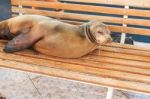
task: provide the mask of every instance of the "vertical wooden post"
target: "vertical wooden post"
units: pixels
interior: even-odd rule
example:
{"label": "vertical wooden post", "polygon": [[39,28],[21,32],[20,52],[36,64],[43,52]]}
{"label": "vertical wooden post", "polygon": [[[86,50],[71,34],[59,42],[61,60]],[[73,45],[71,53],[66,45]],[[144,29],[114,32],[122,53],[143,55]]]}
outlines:
{"label": "vertical wooden post", "polygon": [[[120,43],[124,44],[125,42],[126,37],[126,33],[122,33],[121,36],[121,38]],[[124,15],[123,18],[128,18],[128,15]],[[125,6],[125,9],[129,9],[129,6]],[[124,27],[128,26],[126,25],[128,24],[123,24]]]}
{"label": "vertical wooden post", "polygon": [[20,10],[24,7],[21,5],[22,0],[19,1],[19,7],[18,5],[19,9],[19,15],[23,15],[22,11]]}
{"label": "vertical wooden post", "polygon": [[[36,8],[32,6],[32,9],[34,9]],[[36,0],[32,0],[30,1],[34,1]]]}

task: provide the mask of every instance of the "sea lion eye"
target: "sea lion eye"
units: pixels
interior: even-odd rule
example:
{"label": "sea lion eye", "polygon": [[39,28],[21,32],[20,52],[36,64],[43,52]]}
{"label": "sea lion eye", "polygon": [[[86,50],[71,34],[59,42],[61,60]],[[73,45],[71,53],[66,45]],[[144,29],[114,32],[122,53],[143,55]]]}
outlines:
{"label": "sea lion eye", "polygon": [[103,32],[101,31],[99,31],[97,32],[103,35]]}

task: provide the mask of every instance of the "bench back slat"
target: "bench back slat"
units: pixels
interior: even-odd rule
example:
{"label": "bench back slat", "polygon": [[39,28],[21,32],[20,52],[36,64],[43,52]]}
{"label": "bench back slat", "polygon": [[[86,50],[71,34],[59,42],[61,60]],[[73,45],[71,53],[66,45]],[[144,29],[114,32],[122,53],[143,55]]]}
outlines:
{"label": "bench back slat", "polygon": [[60,0],[63,1],[77,2],[90,3],[94,3],[107,4],[111,5],[110,4],[112,5],[116,5],[121,6],[119,5],[123,6],[128,5],[128,6],[139,7],[144,8],[142,7],[150,8],[150,1],[148,0]]}
{"label": "bench back slat", "polygon": [[[33,2],[24,1],[22,2],[21,3],[21,5],[24,6],[26,6],[38,7],[49,8],[59,9],[68,10],[77,11],[92,12],[103,13],[110,14],[127,15],[135,16],[150,17],[150,11],[137,10],[129,9],[120,8],[106,7],[91,6],[87,5],[70,4],[58,3],[49,3],[45,2],[41,4],[41,2],[31,1]],[[99,18],[103,20],[102,21],[115,23],[124,24],[137,25],[150,26],[150,20],[130,19],[117,18],[113,17],[102,16]],[[12,2],[13,5],[19,5],[20,3],[20,2]]]}
{"label": "bench back slat", "polygon": [[[48,16],[58,18],[63,18],[72,19],[85,20],[100,19],[102,18],[99,16],[94,16],[90,15],[88,16],[80,14],[76,14],[68,13],[61,12],[49,11],[39,10],[27,8],[18,8],[14,7],[13,9],[14,10],[12,11],[17,13],[21,12],[25,14],[36,14]],[[113,25],[109,25],[110,30],[114,32],[121,32],[133,34],[146,35],[150,35],[150,30],[148,29],[137,28],[129,27],[117,26]],[[118,22],[120,22],[119,20]]]}
{"label": "bench back slat", "polygon": [[[41,1],[17,0],[12,0],[12,5],[14,5],[15,7],[13,7],[13,12],[17,13],[32,14],[38,14],[52,17],[62,19],[73,20],[71,21],[81,22],[94,19],[99,19],[103,21],[101,22],[105,22],[109,24],[109,27],[112,32],[127,33],[132,34],[145,35],[149,36],[150,34],[150,20],[148,19],[146,19],[142,18],[145,17],[150,18],[150,10],[132,9],[128,9],[115,7],[99,6],[92,5],[78,4],[64,3],[58,2],[54,3],[50,2]],[[134,16],[131,18],[123,18],[124,15]],[[64,11],[55,11],[55,9],[60,9]],[[92,12],[92,13],[96,13],[98,15],[92,14],[88,14]],[[127,24],[127,27],[124,27],[123,24]],[[16,6],[19,6],[17,5],[22,5],[22,8]],[[111,14],[109,15],[99,15],[101,14]],[[120,16],[112,16],[114,15],[122,15]],[[34,9],[32,8],[33,6],[34,8]],[[136,18],[134,18],[135,16],[136,16]],[[139,18],[137,18],[137,17],[141,17]],[[87,1],[89,0],[84,0]],[[44,9],[47,8],[49,9]],[[47,10],[50,9],[52,10]],[[141,27],[142,25],[142,29]],[[74,12],[75,11],[77,12]]]}
{"label": "bench back slat", "polygon": [[17,2],[12,2],[12,4],[16,5],[20,4],[24,6],[30,6],[37,7],[48,8],[61,9],[65,10],[78,11],[90,12],[101,13],[109,14],[122,15],[138,16],[145,17],[150,17],[150,11],[147,11],[132,9],[116,8],[112,7],[95,6],[90,5],[86,5],[72,4],[63,3],[55,2],[56,3],[51,2],[47,3],[48,2],[43,2],[43,3],[35,1],[30,2],[26,1],[21,1],[21,3],[17,0]]}
{"label": "bench back slat", "polygon": [[[104,22],[109,22],[114,23],[123,24],[136,25],[134,24],[139,25],[146,26],[150,26],[150,20],[135,19],[128,19],[118,18],[106,16],[102,16],[88,15],[88,16],[83,14],[81,15],[82,14],[77,14],[67,13],[66,14],[70,14],[72,16],[70,17],[65,17],[69,19],[85,20],[89,20],[93,19],[93,18],[102,20]],[[13,7],[13,9],[17,10],[17,7]],[[19,9],[18,7],[18,12],[15,13],[17,13],[22,10]],[[44,10],[38,10],[42,12]],[[60,14],[65,14],[64,12]],[[28,10],[30,10],[29,8]],[[77,16],[79,17],[76,17]],[[83,16],[83,19],[82,17]]]}

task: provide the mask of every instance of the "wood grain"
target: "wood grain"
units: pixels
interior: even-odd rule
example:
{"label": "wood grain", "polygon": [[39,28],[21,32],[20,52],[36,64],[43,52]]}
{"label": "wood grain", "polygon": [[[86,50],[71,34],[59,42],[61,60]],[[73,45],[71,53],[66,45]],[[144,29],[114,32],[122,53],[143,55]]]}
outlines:
{"label": "wood grain", "polygon": [[126,6],[124,5],[130,6],[139,7],[144,8],[142,7],[150,8],[150,4],[149,6],[150,2],[149,0],[60,0],[63,1],[67,1],[78,2],[89,3],[93,3],[106,4],[113,5],[117,5]]}
{"label": "wood grain", "polygon": [[87,5],[75,4],[61,3],[57,2],[59,3],[55,2],[56,3],[50,2],[34,1],[25,0],[20,2],[20,0],[13,0],[12,3],[12,5],[17,5],[21,4],[23,6],[31,6],[35,7],[48,8],[60,9],[74,11],[92,12],[101,13],[109,14],[122,15],[136,16],[149,17],[150,17],[149,12],[150,14],[150,11],[148,10],[141,10],[131,9],[119,8],[111,7],[95,6]]}
{"label": "wood grain", "polygon": [[[75,75],[76,74],[81,75],[79,74],[87,75],[91,75],[91,77],[99,77],[96,79],[100,79],[101,77],[107,79],[108,77],[109,81],[108,79],[109,82],[113,80],[115,80],[119,82],[128,82],[128,84],[135,82],[136,83],[142,84],[142,83],[146,85],[150,83],[149,73],[149,69],[144,69],[135,67],[130,67],[122,65],[116,65],[116,68],[114,63],[114,66],[108,63],[104,65],[100,61],[94,62],[92,57],[92,60],[87,60],[88,56],[82,59],[63,59],[51,57],[49,57],[34,53],[30,51],[31,52],[26,51],[28,52],[21,52],[14,54],[8,54],[1,52],[0,53],[0,59],[2,59],[2,61],[0,63],[2,65],[5,67],[18,68],[18,69],[37,72],[37,70],[41,73],[47,74],[46,72],[42,72],[42,69],[45,69],[50,68],[48,74],[50,75],[51,73],[56,76],[57,75],[60,77],[66,76],[70,78],[71,79],[73,79],[71,75]],[[79,79],[75,78],[77,81],[78,79],[82,81],[90,82],[94,83],[94,82],[98,83],[102,83],[104,81],[98,81],[87,78],[81,79],[79,75]],[[140,90],[142,90],[145,92],[149,92],[148,89],[143,88],[145,89],[140,88]],[[133,89],[137,90],[137,88],[136,87],[132,87],[129,85],[130,86],[129,89]],[[117,85],[114,83],[110,83],[110,85],[115,86]],[[61,73],[59,73],[60,71],[65,73],[63,75],[59,75]],[[120,86],[119,84],[119,87],[127,87],[128,90],[128,86],[123,86],[125,85]],[[66,75],[68,74],[64,72],[71,72],[70,75]],[[55,72],[52,70],[59,70],[59,72]],[[29,68],[24,68],[24,65],[28,67]],[[10,63],[11,65],[11,66],[9,65]],[[125,69],[122,68],[125,67]],[[131,76],[126,76],[129,75]]]}
{"label": "wood grain", "polygon": [[[12,54],[4,53],[2,50],[7,41],[0,41],[0,65],[1,67],[17,69],[25,71],[35,72],[52,76],[55,76],[75,80],[81,81],[94,84],[106,86],[113,87],[120,89],[132,90],[145,93],[150,93],[150,47],[144,48],[138,47],[130,45],[114,43],[102,45],[102,47],[87,55],[78,59],[65,59],[49,56],[43,55],[36,52],[30,50],[26,50],[18,52]],[[76,11],[91,12],[100,13],[120,15],[141,16],[149,17],[150,10],[145,10],[129,9],[109,7],[86,5],[63,3],[58,2],[56,3],[52,3],[44,1],[12,0],[12,5],[18,5],[29,6],[35,9],[13,7],[13,12],[18,13],[20,12],[26,14],[36,14],[54,17],[57,18],[62,19],[62,21],[69,22],[75,24],[81,24],[83,20],[85,21],[95,19],[100,19],[104,22],[120,24],[136,25],[145,26],[150,26],[150,21],[146,19],[142,19],[128,18],[126,19],[117,17],[109,16],[105,16],[91,15],[80,13],[71,13],[63,11],[50,11],[39,9],[37,7],[48,8]],[[122,0],[124,1],[116,0],[60,0],[63,1],[86,2],[99,3],[113,5],[119,5],[123,6],[126,5],[138,7],[150,7],[150,2],[146,0]],[[146,29],[131,27],[127,27],[112,25],[108,25],[111,31],[116,32],[121,32],[142,35],[150,36],[150,29]],[[67,21],[67,19],[75,19],[79,21]]]}
{"label": "wood grain", "polygon": [[[66,13],[62,12],[48,11],[39,10],[35,9],[23,8],[13,8],[13,12],[17,13],[21,12],[25,14],[37,14],[47,16],[58,18],[64,18],[71,19],[86,20],[101,19],[101,18],[100,16],[86,15],[78,14]],[[137,28],[129,27],[118,26],[110,25],[109,27],[111,31],[116,32],[122,32],[132,34],[146,35],[150,35],[150,30],[148,29]],[[120,22],[119,20],[118,22]]]}

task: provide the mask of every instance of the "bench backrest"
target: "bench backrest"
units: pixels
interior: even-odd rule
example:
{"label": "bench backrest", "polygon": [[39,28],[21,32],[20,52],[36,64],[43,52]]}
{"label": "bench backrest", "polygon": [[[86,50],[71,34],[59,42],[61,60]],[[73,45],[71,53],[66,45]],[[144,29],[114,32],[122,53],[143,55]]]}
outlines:
{"label": "bench backrest", "polygon": [[68,21],[72,23],[82,23],[82,22],[94,19],[99,19],[108,24],[111,31],[114,32],[128,34],[134,34],[141,35],[150,36],[150,1],[148,0],[61,0],[61,2],[48,2],[44,1],[28,0],[12,0],[13,10],[14,14],[22,13],[25,14],[38,14],[52,17],[64,20],[64,21]]}

